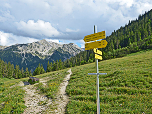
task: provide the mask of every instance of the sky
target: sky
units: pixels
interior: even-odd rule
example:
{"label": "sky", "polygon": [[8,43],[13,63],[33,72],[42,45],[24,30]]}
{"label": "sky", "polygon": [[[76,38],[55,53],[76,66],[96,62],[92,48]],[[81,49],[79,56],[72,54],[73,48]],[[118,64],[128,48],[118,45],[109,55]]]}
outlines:
{"label": "sky", "polygon": [[97,32],[106,31],[106,36],[109,36],[113,31],[119,29],[122,25],[122,27],[128,24],[129,20],[135,20],[139,15],[149,11],[152,9],[152,0],[0,0],[0,45],[4,46],[8,46],[16,44],[21,44],[30,43],[44,39],[54,42],[62,44],[73,43],[77,44],[79,47],[84,48],[84,42],[83,40],[86,35],[93,34],[94,30],[94,25],[98,26],[97,27]]}

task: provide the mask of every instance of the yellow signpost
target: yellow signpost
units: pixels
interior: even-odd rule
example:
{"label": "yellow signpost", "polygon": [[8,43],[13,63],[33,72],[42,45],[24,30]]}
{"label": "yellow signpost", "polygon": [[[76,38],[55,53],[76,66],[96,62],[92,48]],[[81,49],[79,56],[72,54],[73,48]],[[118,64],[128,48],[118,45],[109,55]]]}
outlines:
{"label": "yellow signpost", "polygon": [[84,39],[85,42],[93,41],[106,38],[105,31],[103,31],[101,32],[96,33],[89,35],[85,36]]}
{"label": "yellow signpost", "polygon": [[98,59],[102,60],[102,52],[101,51],[96,49],[97,48],[94,48],[95,56],[96,59]]}
{"label": "yellow signpost", "polygon": [[95,58],[98,59],[102,60],[102,56],[100,56],[97,54],[95,54]]}
{"label": "yellow signpost", "polygon": [[102,51],[98,50],[95,48],[94,49],[94,53],[96,53],[100,55],[102,55]]}
{"label": "yellow signpost", "polygon": [[[87,50],[94,49],[95,55],[95,61],[96,69],[96,73],[88,73],[88,75],[97,75],[97,84],[96,82],[97,88],[97,94],[96,92],[97,96],[96,95],[97,99],[97,114],[100,114],[100,105],[99,90],[99,75],[105,75],[108,73],[99,73],[98,66],[98,59],[102,60],[102,52],[96,49],[99,48],[105,48],[107,44],[107,41],[106,40],[102,40],[98,41],[97,40],[106,38],[105,31],[99,32],[97,34],[96,30],[97,31],[97,29],[95,29],[95,25],[94,27],[94,34],[88,35],[84,37],[85,45],[85,50]],[[94,41],[95,42],[90,42],[90,41]]]}
{"label": "yellow signpost", "polygon": [[102,41],[98,41],[89,43],[85,43],[85,50],[88,50],[96,48],[105,48],[107,44],[107,41],[105,40],[100,40]]}

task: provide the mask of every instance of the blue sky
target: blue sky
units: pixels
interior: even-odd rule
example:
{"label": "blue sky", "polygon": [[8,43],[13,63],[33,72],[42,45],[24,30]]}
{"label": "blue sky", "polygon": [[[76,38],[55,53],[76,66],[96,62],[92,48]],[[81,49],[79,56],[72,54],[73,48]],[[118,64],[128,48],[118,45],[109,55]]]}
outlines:
{"label": "blue sky", "polygon": [[1,4],[0,5],[0,45],[7,46],[15,44],[28,43],[44,39],[62,44],[69,43],[75,43],[80,47],[84,47],[84,42],[83,40],[85,35],[93,34],[93,26],[97,24],[97,30],[98,32],[106,30],[106,36],[109,36],[113,31],[118,29],[122,26],[125,26],[130,20],[134,20],[138,18],[139,14],[143,14],[147,11],[151,10],[152,6],[152,0],[0,0]]}

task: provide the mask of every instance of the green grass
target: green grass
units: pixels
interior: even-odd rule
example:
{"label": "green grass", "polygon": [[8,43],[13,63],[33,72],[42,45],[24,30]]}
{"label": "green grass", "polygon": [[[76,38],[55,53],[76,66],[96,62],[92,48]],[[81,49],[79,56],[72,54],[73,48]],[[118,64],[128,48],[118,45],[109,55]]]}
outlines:
{"label": "green grass", "polygon": [[7,80],[6,82],[3,80],[4,81],[2,85],[0,85],[0,113],[2,114],[6,114],[13,113],[11,114],[21,113],[23,112],[25,108],[24,101],[24,91],[25,90],[21,89],[21,87],[15,87],[11,88],[9,87],[16,84],[14,83],[18,81],[14,80]]}
{"label": "green grass", "polygon": [[[152,52],[151,50],[149,51],[143,51],[136,53],[134,53],[122,58],[118,58],[99,62],[99,72],[102,73],[107,73],[107,75],[100,75],[99,81],[100,97],[100,113],[103,114],[110,114],[108,113],[117,114],[140,114],[144,113],[148,114],[152,113]],[[71,99],[67,106],[67,114],[96,114],[96,106],[97,108],[96,99],[96,76],[94,75],[88,75],[88,73],[95,73],[95,63],[91,63],[91,64],[84,65],[72,68],[72,73],[70,81],[66,91],[68,95],[69,95]]]}
{"label": "green grass", "polygon": [[58,91],[60,83],[62,83],[63,80],[66,75],[68,74],[67,69],[62,70],[58,71],[57,71],[53,73],[52,74],[51,78],[49,79],[48,79],[46,87],[45,85],[44,87],[42,83],[39,83],[38,85],[34,85],[38,88],[36,89],[41,91],[40,92],[44,94],[49,98],[54,99]]}
{"label": "green grass", "polygon": [[[25,91],[21,88],[23,87],[15,86],[11,88],[10,88],[11,86],[16,84],[20,82],[21,81],[26,81],[30,78],[16,79],[12,79],[0,78],[0,110],[0,114],[7,114],[11,113],[14,114],[18,114],[23,113],[25,108],[26,108],[24,99]],[[44,87],[39,85],[43,83],[38,84],[39,88],[38,88],[42,93],[43,89],[44,91],[43,93],[50,97],[52,96],[52,99],[55,96],[58,90],[59,85],[65,76],[66,76],[67,72],[68,69],[63,69],[65,70],[56,71],[39,75],[38,75],[34,77],[40,78],[49,77],[53,80],[48,80],[47,85],[48,85],[47,88],[42,88]],[[44,105],[45,103],[40,102],[39,106],[40,105]],[[52,87],[51,84],[54,84]]]}

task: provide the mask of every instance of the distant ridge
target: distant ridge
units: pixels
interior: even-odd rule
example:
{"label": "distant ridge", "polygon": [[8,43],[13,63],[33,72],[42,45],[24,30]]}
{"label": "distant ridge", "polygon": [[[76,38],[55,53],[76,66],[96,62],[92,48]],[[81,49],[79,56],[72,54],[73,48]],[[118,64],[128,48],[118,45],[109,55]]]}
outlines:
{"label": "distant ridge", "polygon": [[20,65],[19,66],[24,68],[24,70],[27,66],[30,69],[34,70],[37,66],[39,63],[43,65],[45,70],[46,68],[48,60],[50,62],[52,62],[60,59],[63,61],[73,56],[74,56],[84,50],[82,49],[73,43],[65,44],[60,44],[53,42],[49,42],[44,39],[39,41],[36,42],[24,44],[17,44],[10,46],[0,46],[0,59],[5,60],[3,61],[9,62],[9,60],[12,64],[16,65]]}

